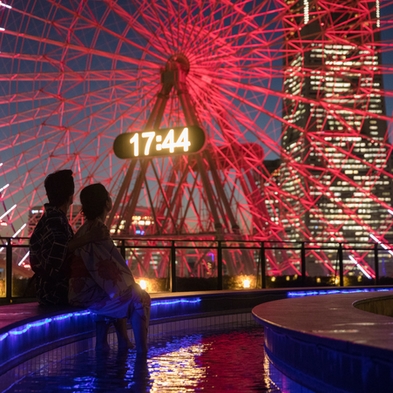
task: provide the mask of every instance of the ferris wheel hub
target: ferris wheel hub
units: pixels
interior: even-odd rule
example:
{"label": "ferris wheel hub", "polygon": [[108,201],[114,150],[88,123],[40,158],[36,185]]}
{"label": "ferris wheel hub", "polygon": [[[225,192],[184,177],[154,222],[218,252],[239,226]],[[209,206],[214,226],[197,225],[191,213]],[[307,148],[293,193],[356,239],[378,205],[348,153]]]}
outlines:
{"label": "ferris wheel hub", "polygon": [[167,71],[177,69],[181,68],[180,69],[187,75],[190,69],[190,64],[188,59],[184,54],[180,53],[173,55],[169,58],[165,67]]}

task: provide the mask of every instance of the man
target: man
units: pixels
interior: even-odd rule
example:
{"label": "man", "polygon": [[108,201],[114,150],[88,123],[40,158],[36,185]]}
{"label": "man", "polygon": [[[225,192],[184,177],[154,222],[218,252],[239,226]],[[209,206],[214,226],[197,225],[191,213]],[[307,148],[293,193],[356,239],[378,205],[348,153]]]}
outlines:
{"label": "man", "polygon": [[73,201],[75,187],[71,170],[61,170],[47,176],[44,184],[49,203],[44,205],[45,209],[44,213],[33,232],[30,241],[30,261],[31,267],[35,274],[36,284],[36,292],[40,304],[45,306],[58,305],[68,305],[68,299],[69,265],[67,258],[70,241],[73,239],[73,231],[68,222],[66,215],[69,208]]}

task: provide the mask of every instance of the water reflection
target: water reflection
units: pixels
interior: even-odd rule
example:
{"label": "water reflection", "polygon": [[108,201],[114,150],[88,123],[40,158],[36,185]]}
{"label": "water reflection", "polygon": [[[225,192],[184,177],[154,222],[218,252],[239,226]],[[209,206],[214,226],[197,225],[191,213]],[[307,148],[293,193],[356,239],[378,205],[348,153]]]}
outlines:
{"label": "water reflection", "polygon": [[198,365],[197,358],[210,347],[201,343],[202,336],[191,336],[175,343],[181,347],[177,349],[172,348],[172,351],[159,355],[151,357],[149,361],[149,370],[152,383],[150,392],[163,392],[169,389],[180,393],[187,392],[193,392],[201,380],[205,377],[206,371],[206,367]]}
{"label": "water reflection", "polygon": [[37,369],[20,379],[6,392],[54,392],[65,391],[89,393],[104,392],[149,392],[154,393],[179,392],[234,392],[238,393],[259,392],[271,393],[282,392],[270,378],[264,354],[263,341],[263,331],[260,326],[254,327],[249,325],[235,330],[222,327],[219,331],[177,336],[164,336],[152,343],[147,357],[139,357],[133,352],[125,352],[114,349],[107,353],[97,353],[92,349],[79,351],[75,350],[73,354],[52,351],[52,361],[46,353],[45,362],[36,358]]}

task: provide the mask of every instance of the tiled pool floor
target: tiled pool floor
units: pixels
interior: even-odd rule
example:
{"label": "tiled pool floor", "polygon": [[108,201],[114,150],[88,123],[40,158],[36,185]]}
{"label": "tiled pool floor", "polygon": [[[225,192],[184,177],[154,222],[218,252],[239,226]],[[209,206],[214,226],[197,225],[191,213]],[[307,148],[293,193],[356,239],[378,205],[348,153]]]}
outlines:
{"label": "tiled pool floor", "polygon": [[165,393],[170,392],[229,392],[244,393],[253,392],[276,393],[305,393],[309,391],[286,379],[271,366],[264,353],[263,342],[263,328],[250,321],[239,324],[225,324],[195,331],[187,331],[163,334],[151,340],[148,357],[138,359],[134,351],[126,352],[118,351],[114,343],[109,354],[99,354],[94,349],[94,339],[89,339],[67,345],[43,354],[24,363],[0,378],[0,383],[5,392],[13,393],[20,392],[73,392],[77,393],[147,392]]}

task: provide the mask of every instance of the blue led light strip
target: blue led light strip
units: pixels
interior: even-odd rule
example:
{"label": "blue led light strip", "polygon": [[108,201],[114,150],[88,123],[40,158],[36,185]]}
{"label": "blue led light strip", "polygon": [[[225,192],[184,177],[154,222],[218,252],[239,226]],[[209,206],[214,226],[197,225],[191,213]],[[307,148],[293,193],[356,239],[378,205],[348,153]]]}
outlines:
{"label": "blue led light strip", "polygon": [[372,292],[380,292],[389,291],[393,289],[393,288],[369,288],[367,289],[345,289],[323,290],[316,290],[304,291],[292,292],[288,292],[287,296],[290,297],[297,297],[314,296],[318,295],[339,294],[351,293]]}
{"label": "blue led light strip", "polygon": [[51,323],[52,321],[56,321],[63,320],[86,315],[90,314],[90,311],[81,311],[64,314],[51,318],[47,318],[23,325],[17,328],[12,329],[8,332],[0,335],[0,342],[2,341],[10,335],[15,336],[25,333],[32,328],[42,326]]}
{"label": "blue led light strip", "polygon": [[[31,329],[31,328],[38,327],[52,323],[54,321],[61,321],[76,317],[88,315],[90,314],[90,311],[86,310],[84,311],[80,311],[63,314],[51,318],[47,318],[23,325],[19,327],[12,329],[8,332],[0,335],[0,342],[10,336],[18,336],[25,333]],[[167,306],[179,304],[196,304],[201,302],[201,298],[193,298],[191,299],[181,299],[158,301],[152,301],[151,307],[166,305]]]}
{"label": "blue led light strip", "polygon": [[4,340],[5,338],[9,336],[9,334],[7,333],[3,334],[0,336],[0,342]]}
{"label": "blue led light strip", "polygon": [[187,299],[165,300],[167,301],[152,301],[151,307],[162,305],[173,305],[182,303],[187,304],[194,304],[202,302],[200,298],[190,300],[188,299]]}
{"label": "blue led light strip", "polygon": [[14,335],[19,335],[24,333],[30,329],[30,328],[35,327],[41,326],[50,323],[52,320],[52,318],[45,318],[45,319],[37,321],[38,322],[31,323],[24,325],[19,328],[16,328],[9,331],[9,334]]}

